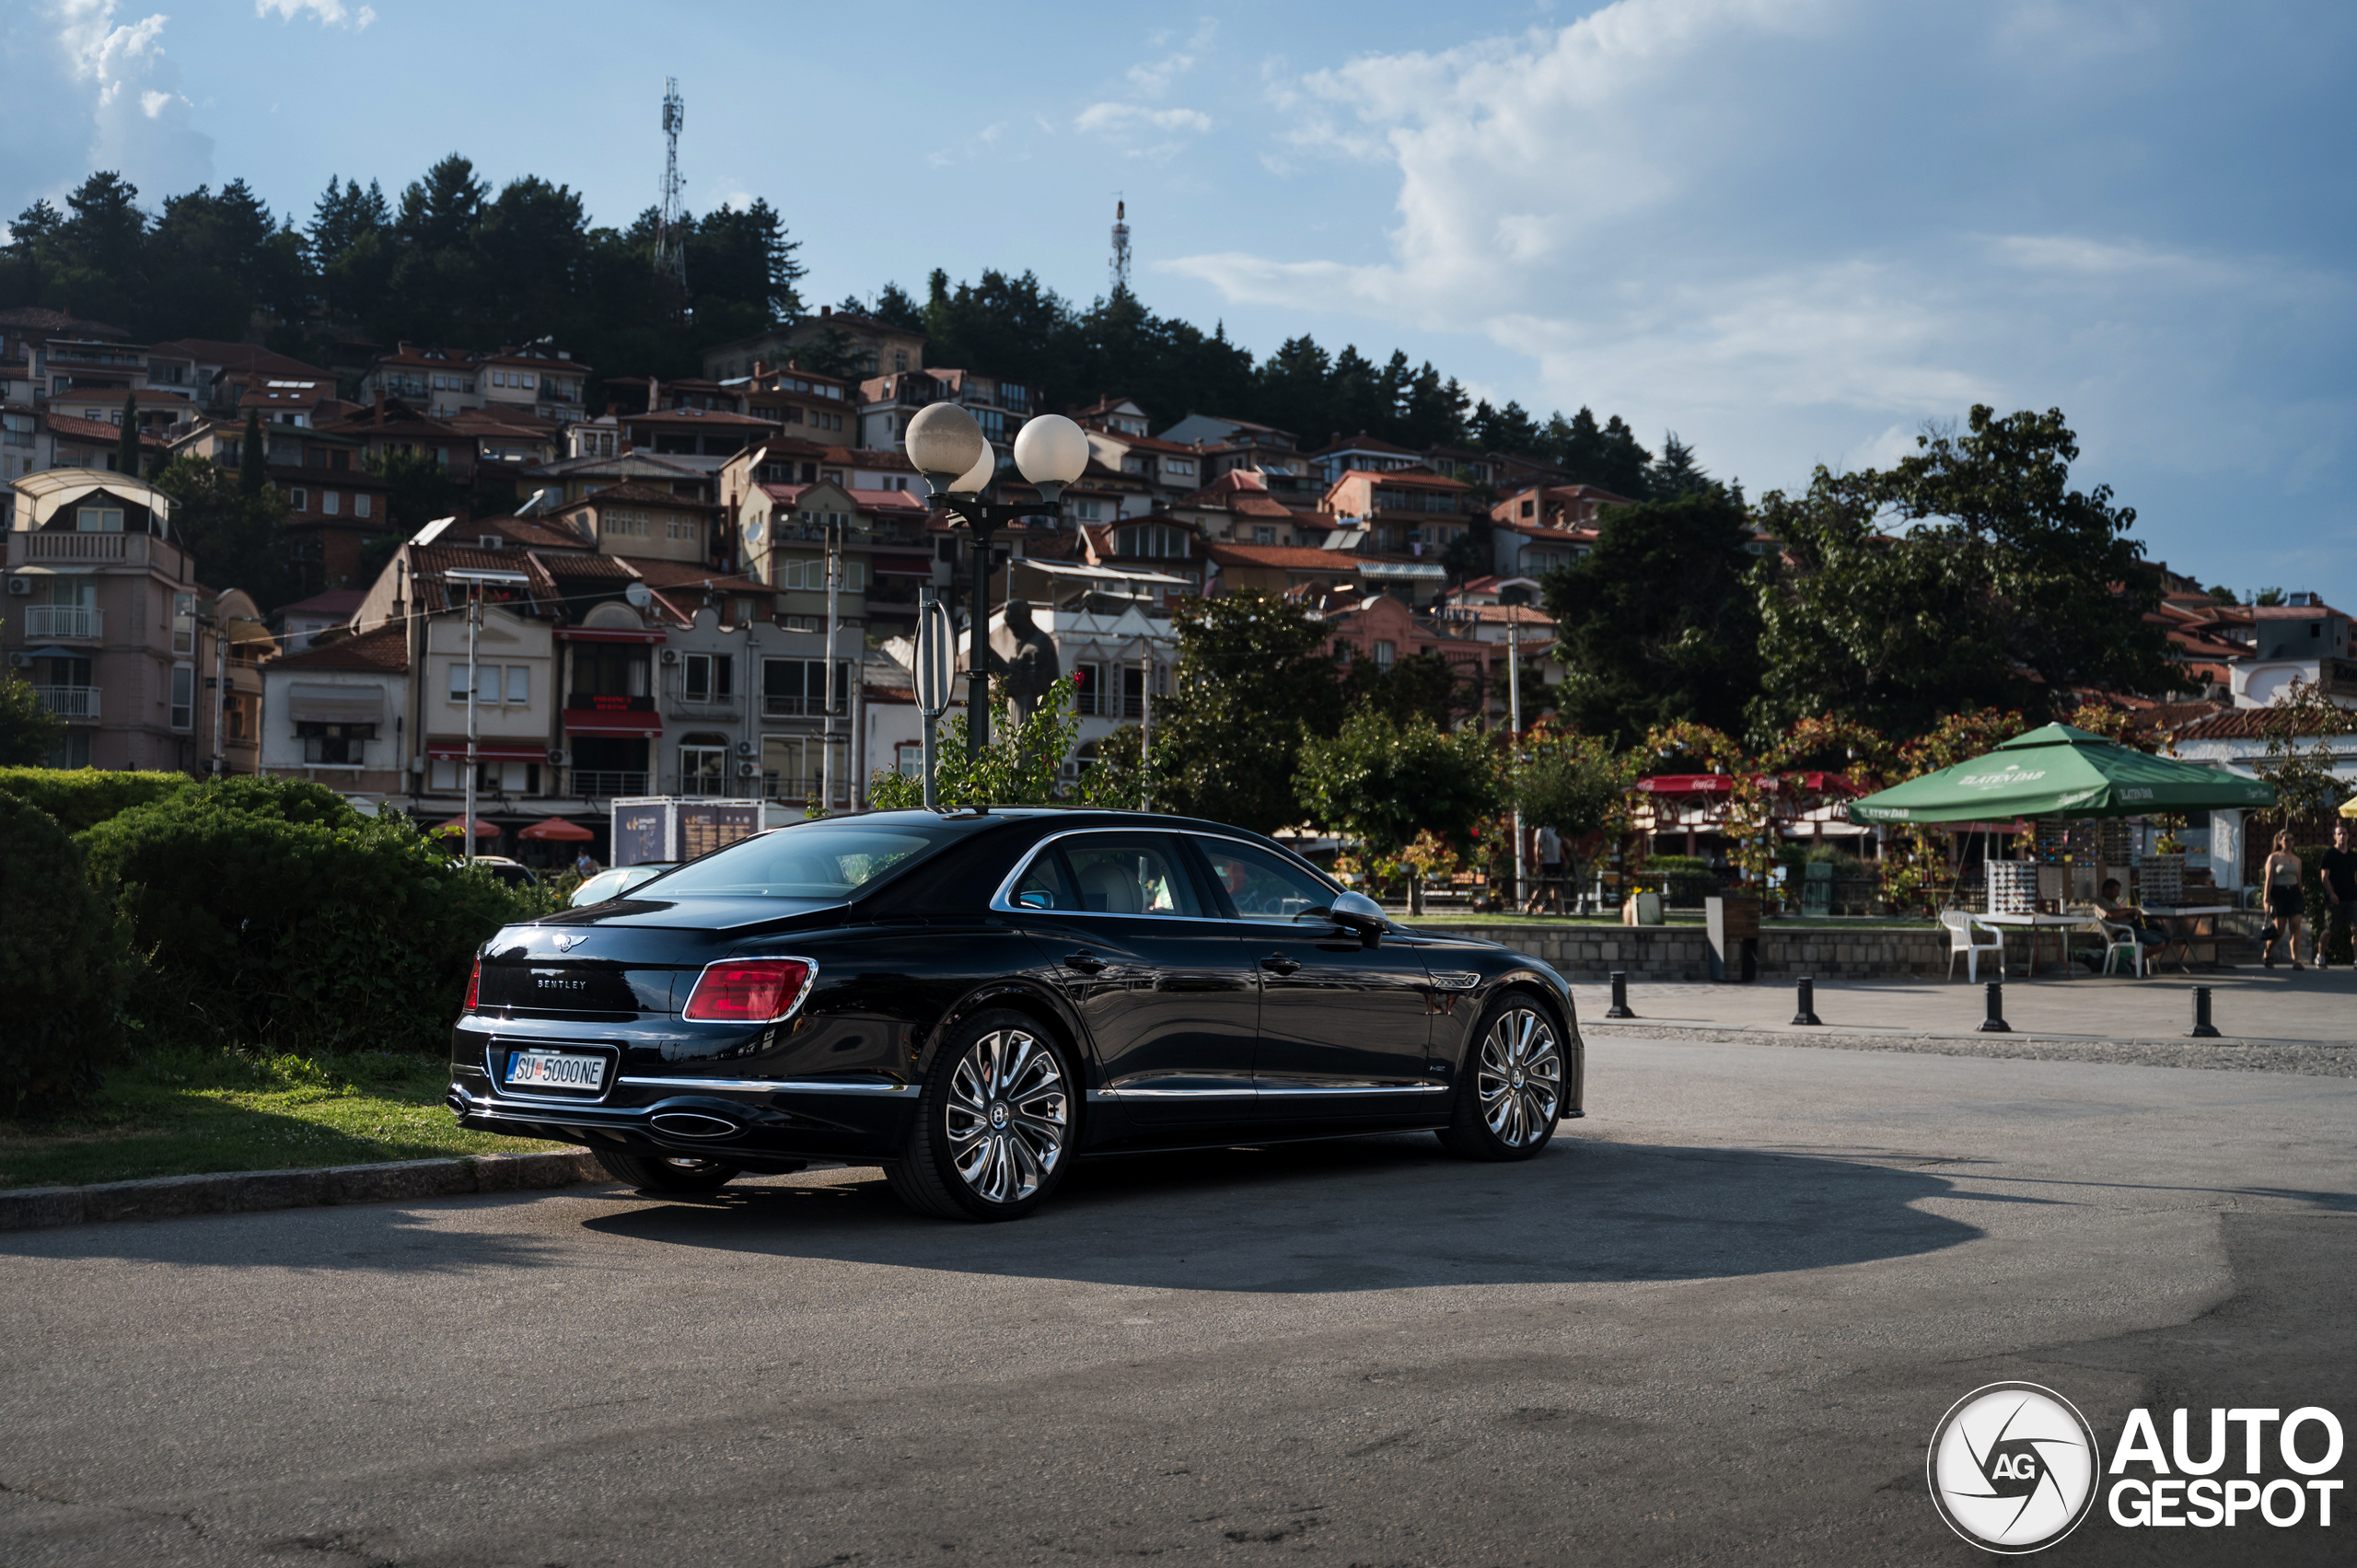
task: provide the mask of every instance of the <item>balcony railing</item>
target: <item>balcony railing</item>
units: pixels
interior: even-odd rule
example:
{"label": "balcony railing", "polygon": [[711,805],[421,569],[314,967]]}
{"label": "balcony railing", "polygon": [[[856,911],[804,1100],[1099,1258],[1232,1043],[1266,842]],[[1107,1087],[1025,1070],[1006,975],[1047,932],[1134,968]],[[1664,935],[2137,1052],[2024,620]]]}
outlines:
{"label": "balcony railing", "polygon": [[76,606],[36,605],[24,610],[27,638],[50,638],[95,641],[102,636],[103,611],[93,607]]}
{"label": "balcony railing", "polygon": [[147,536],[98,531],[50,532],[19,531],[7,535],[12,560],[18,564],[29,562],[62,561],[78,563],[145,563]]}
{"label": "balcony railing", "polygon": [[573,795],[582,798],[605,798],[643,796],[647,793],[647,774],[644,772],[588,771],[576,769],[572,772]]}
{"label": "balcony railing", "polygon": [[60,718],[70,720],[97,721],[100,716],[100,689],[92,687],[59,686],[37,686],[32,689],[49,712]]}

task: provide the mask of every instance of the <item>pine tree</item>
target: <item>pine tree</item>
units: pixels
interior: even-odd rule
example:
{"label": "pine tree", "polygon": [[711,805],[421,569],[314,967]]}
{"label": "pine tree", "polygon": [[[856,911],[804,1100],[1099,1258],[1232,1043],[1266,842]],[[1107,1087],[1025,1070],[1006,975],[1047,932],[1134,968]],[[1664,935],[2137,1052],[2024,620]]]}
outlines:
{"label": "pine tree", "polygon": [[268,486],[265,443],[258,409],[249,409],[241,445],[239,472],[241,492],[250,496],[258,495]]}
{"label": "pine tree", "polygon": [[136,396],[134,392],[126,392],[121,417],[121,427],[115,461],[116,471],[137,478],[141,471]]}
{"label": "pine tree", "polygon": [[1695,462],[1692,451],[1673,431],[1666,433],[1661,455],[1652,465],[1648,477],[1649,493],[1653,497],[1666,499],[1712,487],[1713,482],[1707,470]]}

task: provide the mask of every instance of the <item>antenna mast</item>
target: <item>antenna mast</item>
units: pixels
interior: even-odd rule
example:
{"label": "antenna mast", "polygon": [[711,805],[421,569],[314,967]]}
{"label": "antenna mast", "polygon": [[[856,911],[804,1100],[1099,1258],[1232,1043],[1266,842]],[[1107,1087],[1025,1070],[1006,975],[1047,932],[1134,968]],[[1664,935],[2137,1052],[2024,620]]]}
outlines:
{"label": "antenna mast", "polygon": [[678,91],[676,77],[667,77],[662,108],[662,126],[667,144],[667,156],[658,220],[655,273],[658,306],[665,316],[675,320],[684,319],[688,313],[684,250],[685,215],[680,199],[683,184],[678,163],[678,139],[684,122],[684,100]]}
{"label": "antenna mast", "polygon": [[1129,293],[1131,255],[1130,230],[1125,218],[1125,202],[1118,199],[1116,221],[1111,230],[1112,254],[1110,264],[1113,292],[1117,294]]}

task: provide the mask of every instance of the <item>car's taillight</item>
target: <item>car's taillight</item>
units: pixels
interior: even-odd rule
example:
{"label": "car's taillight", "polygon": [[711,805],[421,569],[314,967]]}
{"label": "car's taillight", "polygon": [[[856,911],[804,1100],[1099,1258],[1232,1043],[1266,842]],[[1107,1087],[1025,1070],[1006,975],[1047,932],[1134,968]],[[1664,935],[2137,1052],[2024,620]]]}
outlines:
{"label": "car's taillight", "polygon": [[466,992],[462,1011],[467,1014],[473,1014],[478,1008],[481,977],[481,962],[479,958],[474,963]]}
{"label": "car's taillight", "polygon": [[800,997],[813,969],[806,960],[788,958],[751,958],[714,963],[703,970],[683,1011],[687,1020],[761,1023],[776,1020],[791,1010]]}

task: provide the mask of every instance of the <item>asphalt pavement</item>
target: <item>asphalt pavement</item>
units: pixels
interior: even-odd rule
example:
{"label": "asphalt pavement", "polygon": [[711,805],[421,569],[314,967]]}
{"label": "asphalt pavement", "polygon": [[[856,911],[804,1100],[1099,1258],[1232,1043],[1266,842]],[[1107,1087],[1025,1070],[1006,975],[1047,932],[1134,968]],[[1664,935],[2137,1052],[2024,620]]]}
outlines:
{"label": "asphalt pavement", "polygon": [[[2357,1082],[2337,1077],[1613,1037],[1591,1028],[1589,1116],[1524,1167],[1461,1165],[1422,1136],[1083,1166],[1039,1218],[995,1228],[929,1223],[901,1212],[871,1171],[819,1170],[677,1203],[600,1188],[73,1228],[0,1237],[0,1560],[12,1564],[763,1564],[1165,1562],[1355,1563],[1986,1562],[1939,1522],[1924,1488],[1924,1446],[1943,1411],[1980,1384],[2027,1378],[2066,1394],[2108,1443],[2133,1405],[2328,1406],[2355,1425]],[[2098,1516],[2038,1562],[2347,1562],[2347,1509],[2330,1528],[2128,1531]]]}

